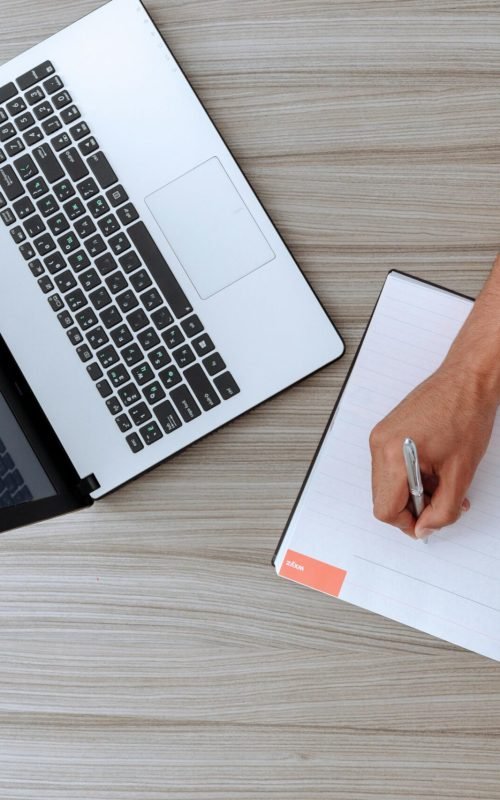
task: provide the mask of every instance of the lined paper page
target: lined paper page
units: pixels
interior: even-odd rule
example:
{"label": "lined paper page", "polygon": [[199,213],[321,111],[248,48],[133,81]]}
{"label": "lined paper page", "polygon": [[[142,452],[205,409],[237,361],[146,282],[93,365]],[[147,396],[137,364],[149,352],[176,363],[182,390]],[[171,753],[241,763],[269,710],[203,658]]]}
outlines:
{"label": "lined paper page", "polygon": [[456,523],[431,537],[427,547],[372,517],[371,462],[368,441],[370,431],[407,393],[437,368],[472,307],[472,302],[398,273],[389,274],[361,348],[335,414],[276,559],[276,568],[279,574],[500,661],[500,423],[497,417],[490,445],[470,489],[471,510]]}

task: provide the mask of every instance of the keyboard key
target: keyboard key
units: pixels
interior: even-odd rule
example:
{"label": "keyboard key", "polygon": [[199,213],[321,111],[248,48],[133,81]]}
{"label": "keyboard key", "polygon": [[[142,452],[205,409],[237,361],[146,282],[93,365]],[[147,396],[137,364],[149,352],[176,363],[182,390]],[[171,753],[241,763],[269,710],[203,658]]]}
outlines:
{"label": "keyboard key", "polygon": [[131,290],[127,290],[116,297],[116,301],[122,311],[125,313],[138,306],[138,300],[135,294]]}
{"label": "keyboard key", "polygon": [[6,165],[1,167],[0,168],[0,189],[5,195],[9,201],[15,200],[25,192],[19,179],[11,166]]}
{"label": "keyboard key", "polygon": [[17,226],[11,229],[10,232],[12,238],[16,244],[20,244],[26,239],[26,235],[24,231],[21,226]]}
{"label": "keyboard key", "polygon": [[125,362],[129,367],[134,365],[143,359],[143,353],[136,343],[129,345],[122,350],[122,356]]}
{"label": "keyboard key", "polygon": [[30,106],[33,106],[45,99],[46,96],[44,91],[39,85],[24,95],[25,99]]}
{"label": "keyboard key", "polygon": [[87,139],[79,144],[79,149],[83,156],[87,156],[94,152],[99,146],[97,140],[92,136]]}
{"label": "keyboard key", "polygon": [[153,405],[166,397],[166,395],[159,381],[155,381],[144,388],[143,393],[147,401],[151,405]]}
{"label": "keyboard key", "polygon": [[185,334],[190,337],[200,333],[203,329],[203,325],[197,315],[192,315],[192,316],[183,321],[182,321],[181,325],[183,329]]}
{"label": "keyboard key", "polygon": [[61,292],[64,293],[71,290],[76,286],[76,281],[73,274],[70,270],[66,270],[57,274],[54,280],[56,285]]}
{"label": "keyboard key", "polygon": [[17,79],[17,83],[22,90],[25,91],[38,82],[53,75],[55,71],[51,61],[46,61],[28,72],[22,75]]}
{"label": "keyboard key", "polygon": [[75,346],[83,342],[83,337],[81,333],[78,328],[74,327],[66,332],[69,339],[71,343]]}
{"label": "keyboard key", "polygon": [[87,163],[92,171],[101,188],[105,189],[118,181],[117,177],[103,152],[100,151],[92,155],[87,159]]}
{"label": "keyboard key", "polygon": [[34,199],[38,199],[48,192],[48,187],[44,180],[40,177],[39,177],[27,183],[26,187],[28,191]]}
{"label": "keyboard key", "polygon": [[95,263],[101,275],[105,276],[117,269],[117,263],[113,257],[110,253],[106,253],[96,259],[95,258]]}
{"label": "keyboard key", "polygon": [[127,201],[129,198],[123,187],[119,184],[106,192],[106,195],[110,203],[114,207],[116,207]]}
{"label": "keyboard key", "polygon": [[136,253],[131,250],[120,257],[119,261],[124,271],[128,274],[135,270],[141,266],[141,262]]}
{"label": "keyboard key", "polygon": [[181,427],[182,423],[173,406],[169,400],[167,400],[154,407],[154,412],[158,419],[163,430],[168,434]]}
{"label": "keyboard key", "polygon": [[64,173],[59,162],[50,146],[45,142],[32,150],[35,159],[48,182],[52,183],[63,178]]}
{"label": "keyboard key", "polygon": [[137,332],[144,328],[149,324],[149,320],[146,314],[142,309],[138,308],[127,316],[127,321],[130,326],[133,330]]}
{"label": "keyboard key", "polygon": [[69,223],[64,214],[60,213],[60,212],[53,217],[47,220],[47,223],[51,231],[54,236],[58,236],[64,232],[69,228]]}
{"label": "keyboard key", "polygon": [[75,194],[74,188],[70,181],[64,179],[64,180],[55,185],[53,188],[56,195],[61,202],[64,202],[70,198]]}
{"label": "keyboard key", "polygon": [[167,303],[175,315],[180,318],[190,314],[193,310],[178,282],[143,222],[138,222],[127,228],[127,232],[147,267],[148,267]]}
{"label": "keyboard key", "polygon": [[93,292],[89,296],[90,300],[95,308],[99,310],[111,303],[111,297],[105,288],[101,286],[100,288]]}
{"label": "keyboard key", "polygon": [[44,268],[42,264],[39,259],[35,259],[29,263],[28,266],[31,272],[34,277],[38,277],[44,273]]}
{"label": "keyboard key", "polygon": [[208,334],[204,333],[204,334],[193,340],[192,344],[197,355],[201,357],[209,353],[215,349],[215,346],[212,341]]}
{"label": "keyboard key", "polygon": [[7,110],[11,116],[15,116],[23,111],[25,111],[27,107],[22,97],[18,96],[20,97],[15,98],[8,102],[6,106]]}
{"label": "keyboard key", "polygon": [[80,199],[76,198],[66,203],[63,207],[65,212],[68,216],[71,221],[75,220],[81,216],[85,213],[85,208]]}
{"label": "keyboard key", "polygon": [[161,346],[147,354],[149,359],[156,370],[160,370],[169,363],[170,363],[171,359],[165,347]]}
{"label": "keyboard key", "polygon": [[111,336],[116,346],[120,348],[131,341],[133,337],[127,325],[122,324],[110,332]]}
{"label": "keyboard key", "polygon": [[64,303],[61,297],[57,293],[48,298],[49,304],[54,312],[59,311],[64,308]]}
{"label": "keyboard key", "polygon": [[92,234],[96,232],[96,228],[93,221],[90,216],[87,215],[75,221],[74,226],[76,231],[79,236],[83,239]]}
{"label": "keyboard key", "polygon": [[49,101],[46,100],[41,103],[33,108],[34,116],[40,121],[50,116],[54,111],[53,107]]}
{"label": "keyboard key", "polygon": [[73,320],[68,310],[64,310],[57,315],[57,317],[62,327],[65,329],[69,328],[73,324]]}
{"label": "keyboard key", "polygon": [[27,261],[34,258],[35,252],[30,243],[26,242],[19,247],[20,252],[23,258]]}
{"label": "keyboard key", "polygon": [[79,153],[76,148],[72,147],[61,154],[60,158],[71,179],[76,182],[81,180],[88,174],[88,170]]}
{"label": "keyboard key", "polygon": [[191,393],[185,385],[181,385],[171,391],[170,395],[183,420],[187,422],[191,421],[202,414],[194,399]]}
{"label": "keyboard key", "polygon": [[113,327],[122,322],[122,316],[116,306],[110,306],[103,311],[100,315],[101,320],[105,327],[109,329]]}
{"label": "keyboard key", "polygon": [[42,128],[44,132],[48,137],[52,135],[62,128],[62,124],[58,118],[54,116],[42,122]]}
{"label": "keyboard key", "polygon": [[151,311],[159,306],[163,301],[162,297],[156,289],[151,289],[143,293],[140,297],[143,304],[147,311]]}
{"label": "keyboard key", "polygon": [[122,410],[122,406],[120,402],[117,397],[113,397],[106,400],[106,404],[110,412],[113,416],[117,414]]}
{"label": "keyboard key", "polygon": [[34,127],[22,135],[27,146],[32,146],[39,142],[43,137],[42,131],[38,127]]}
{"label": "keyboard key", "polygon": [[137,338],[144,350],[148,350],[154,347],[160,343],[160,340],[155,330],[151,327],[138,333]]}
{"label": "keyboard key", "polygon": [[111,292],[115,294],[127,288],[127,281],[125,277],[121,271],[117,271],[112,274],[106,278],[106,283]]}
{"label": "keyboard key", "polygon": [[219,353],[213,353],[202,361],[203,364],[208,373],[212,376],[220,372],[226,368],[226,365]]}
{"label": "keyboard key", "polygon": [[96,387],[102,397],[105,398],[112,394],[112,389],[108,381],[105,379],[96,383]]}
{"label": "keyboard key", "polygon": [[90,265],[90,261],[87,255],[82,249],[68,256],[68,260],[73,269],[77,273],[84,269]]}
{"label": "keyboard key", "polygon": [[76,290],[67,295],[65,299],[68,306],[73,312],[77,311],[87,305],[87,299],[81,290],[82,289],[76,289]]}
{"label": "keyboard key", "polygon": [[90,133],[90,130],[86,122],[82,121],[75,125],[70,128],[70,133],[72,137],[75,141],[79,141]]}
{"label": "keyboard key", "polygon": [[87,335],[87,339],[90,345],[94,350],[98,349],[109,342],[109,338],[104,330],[101,326],[97,326],[90,331]]}
{"label": "keyboard key", "polygon": [[106,246],[102,238],[98,233],[85,241],[84,244],[90,256],[94,258],[105,250]]}
{"label": "keyboard key", "polygon": [[48,275],[44,275],[38,279],[38,284],[44,294],[46,294],[52,290],[53,290],[54,286],[49,276]]}
{"label": "keyboard key", "polygon": [[14,210],[19,218],[20,220],[24,219],[29,216],[35,212],[35,208],[29,197],[25,196],[16,201],[13,205]]}
{"label": "keyboard key", "polygon": [[5,142],[12,138],[16,135],[16,130],[13,124],[9,122],[4,124],[0,126],[0,142]]}
{"label": "keyboard key", "polygon": [[112,214],[107,216],[100,220],[98,224],[100,229],[104,236],[108,237],[117,231],[120,227],[119,223],[116,217]]}
{"label": "keyboard key", "polygon": [[103,377],[103,373],[101,368],[97,362],[95,362],[87,366],[87,371],[92,380],[96,381]]}
{"label": "keyboard key", "polygon": [[[5,145],[5,151],[9,157],[13,157],[25,150],[25,146],[20,137],[12,140]],[[31,174],[36,174],[37,170]]]}
{"label": "keyboard key", "polygon": [[133,204],[128,203],[117,211],[118,218],[124,226],[126,226],[138,219],[139,216],[137,211]]}
{"label": "keyboard key", "polygon": [[46,255],[56,248],[56,244],[52,238],[49,234],[45,234],[40,237],[34,241],[35,247],[39,255]]}
{"label": "keyboard key", "polygon": [[58,239],[58,244],[62,251],[67,254],[71,253],[78,249],[80,245],[78,238],[71,232],[66,233]]}
{"label": "keyboard key", "polygon": [[194,394],[201,406],[203,410],[207,411],[220,404],[220,400],[217,394],[203,369],[198,363],[185,370],[184,375]]}
{"label": "keyboard key", "polygon": [[79,279],[83,289],[88,292],[100,285],[101,281],[100,277],[95,269],[92,268],[85,271],[80,274]]}
{"label": "keyboard key", "polygon": [[76,321],[79,326],[85,331],[89,329],[98,323],[98,319],[93,310],[89,307],[84,309],[76,314]]}
{"label": "keyboard key", "polygon": [[63,83],[60,77],[56,75],[54,75],[42,84],[46,92],[50,95],[57,91],[63,87]]}
{"label": "keyboard key", "polygon": [[37,204],[39,210],[43,217],[48,217],[57,211],[59,207],[57,202],[53,195],[47,195],[40,200]]}
{"label": "keyboard key", "polygon": [[144,446],[139,436],[139,434],[134,432],[130,434],[125,438],[129,446],[133,453],[137,453],[144,448]]}
{"label": "keyboard key", "polygon": [[140,432],[146,444],[146,445],[150,445],[162,438],[163,435],[159,427],[156,422],[151,422],[146,425],[140,429]]}
{"label": "keyboard key", "polygon": [[16,221],[16,217],[13,212],[10,208],[5,208],[1,211],[0,216],[4,223],[4,224],[8,226],[12,224]]}
{"label": "keyboard key", "polygon": [[117,387],[121,386],[126,383],[130,380],[130,376],[128,372],[122,364],[119,364],[112,368],[108,372],[108,377],[114,386]]}
{"label": "keyboard key", "polygon": [[141,398],[140,394],[137,388],[133,383],[129,383],[128,385],[119,389],[118,393],[124,405],[124,406],[128,407],[138,402]]}
{"label": "keyboard key", "polygon": [[132,424],[128,417],[125,413],[118,416],[115,420],[121,432],[127,432],[132,428]]}
{"label": "keyboard key", "polygon": [[233,377],[228,371],[214,378],[215,385],[224,400],[230,399],[241,391]]}
{"label": "keyboard key", "polygon": [[192,363],[195,359],[195,355],[189,345],[185,344],[185,345],[174,351],[173,352],[173,356],[177,364],[182,368],[183,368]]}
{"label": "keyboard key", "polygon": [[78,189],[81,195],[84,200],[88,200],[99,193],[99,189],[96,183],[93,178],[87,178],[77,185],[77,189]]}
{"label": "keyboard key", "polygon": [[64,124],[69,125],[80,117],[80,113],[78,109],[74,104],[63,109],[60,113],[60,117]]}
{"label": "keyboard key", "polygon": [[130,242],[124,233],[119,233],[109,239],[109,245],[114,253],[118,255],[131,248]]}
{"label": "keyboard key", "polygon": [[152,312],[151,318],[155,326],[158,330],[162,330],[172,323],[174,320],[168,309],[165,307],[157,309],[153,314]]}
{"label": "keyboard key", "polygon": [[152,416],[151,412],[148,407],[143,401],[137,405],[129,409],[129,413],[135,425],[138,426],[142,425],[149,420]]}
{"label": "keyboard key", "polygon": [[113,346],[109,345],[102,350],[97,353],[97,357],[100,361],[101,365],[105,370],[120,360],[118,354]]}
{"label": "keyboard key", "polygon": [[152,284],[150,276],[145,269],[141,269],[140,271],[135,273],[130,279],[131,284],[137,292],[141,292]]}
{"label": "keyboard key", "polygon": [[59,152],[71,144],[71,140],[66,132],[64,132],[51,139],[51,144],[55,151]]}
{"label": "keyboard key", "polygon": [[68,91],[64,90],[55,95],[52,99],[54,104],[55,108],[59,110],[67,105],[73,101]]}
{"label": "keyboard key", "polygon": [[[1,192],[0,195],[0,209],[5,207],[7,203],[7,201],[5,197]],[[17,201],[18,203],[21,202],[22,204],[23,200],[19,201]],[[14,204],[14,208],[15,206],[17,204]]]}
{"label": "keyboard key", "polygon": [[175,348],[184,342],[185,338],[182,332],[178,326],[174,326],[161,335],[166,345],[171,349]]}
{"label": "keyboard key", "polygon": [[0,108],[0,124],[2,124],[8,120],[8,116],[5,110],[6,109]]}
{"label": "keyboard key", "polygon": [[182,380],[181,376],[179,372],[175,366],[171,366],[163,370],[159,374],[160,379],[161,379],[164,386],[169,389],[178,384]]}
{"label": "keyboard key", "polygon": [[[30,112],[26,112],[16,118],[15,123],[19,131],[24,132],[35,124],[35,120],[33,116]],[[24,137],[24,138],[26,142],[26,137]]]}
{"label": "keyboard key", "polygon": [[91,350],[87,344],[82,344],[75,349],[81,361],[85,363],[91,360],[93,356],[93,354]]}
{"label": "keyboard key", "polygon": [[0,103],[4,103],[13,97],[17,94],[17,90],[14,83],[10,81],[10,83],[0,87]]}
{"label": "keyboard key", "polygon": [[145,361],[143,363],[134,367],[132,371],[132,374],[138,385],[141,386],[153,380],[155,376],[150,366]]}
{"label": "keyboard key", "polygon": [[46,227],[42,219],[38,214],[34,214],[34,215],[28,218],[24,223],[24,227],[28,235],[32,238],[36,237],[46,229]]}
{"label": "keyboard key", "polygon": [[106,201],[102,196],[91,198],[88,204],[88,208],[90,212],[94,218],[98,218],[109,211],[109,206]]}

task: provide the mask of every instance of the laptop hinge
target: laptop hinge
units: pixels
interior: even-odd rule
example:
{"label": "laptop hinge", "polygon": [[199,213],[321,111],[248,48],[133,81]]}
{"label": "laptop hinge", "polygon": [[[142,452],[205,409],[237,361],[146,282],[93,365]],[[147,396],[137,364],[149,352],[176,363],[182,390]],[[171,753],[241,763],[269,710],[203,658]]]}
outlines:
{"label": "laptop hinge", "polygon": [[76,488],[80,493],[86,496],[90,495],[94,491],[100,488],[100,485],[94,474],[91,474],[80,480],[77,484]]}

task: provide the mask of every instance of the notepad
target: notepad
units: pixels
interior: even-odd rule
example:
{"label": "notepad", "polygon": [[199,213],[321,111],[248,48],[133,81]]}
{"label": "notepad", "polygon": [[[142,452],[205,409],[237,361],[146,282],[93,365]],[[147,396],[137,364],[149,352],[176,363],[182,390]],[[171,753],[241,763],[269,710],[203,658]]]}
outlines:
{"label": "notepad", "polygon": [[371,462],[368,440],[371,429],[404,397],[439,366],[472,307],[474,301],[395,271],[389,273],[349,374],[273,560],[277,573],[282,576],[494,659],[500,660],[500,418],[497,417],[489,447],[479,466],[469,493],[472,508],[456,523],[432,535],[427,546],[372,517]]}

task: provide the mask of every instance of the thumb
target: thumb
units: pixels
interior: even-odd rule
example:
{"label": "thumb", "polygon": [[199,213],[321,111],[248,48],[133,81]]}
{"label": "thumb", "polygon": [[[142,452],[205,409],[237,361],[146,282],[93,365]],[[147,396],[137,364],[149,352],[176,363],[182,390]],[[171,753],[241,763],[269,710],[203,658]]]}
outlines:
{"label": "thumb", "polygon": [[460,516],[462,511],[468,506],[465,502],[465,495],[469,484],[463,478],[458,469],[447,469],[442,471],[439,477],[439,483],[429,502],[418,519],[415,528],[415,534],[417,538],[424,538],[438,529],[456,522]]}

